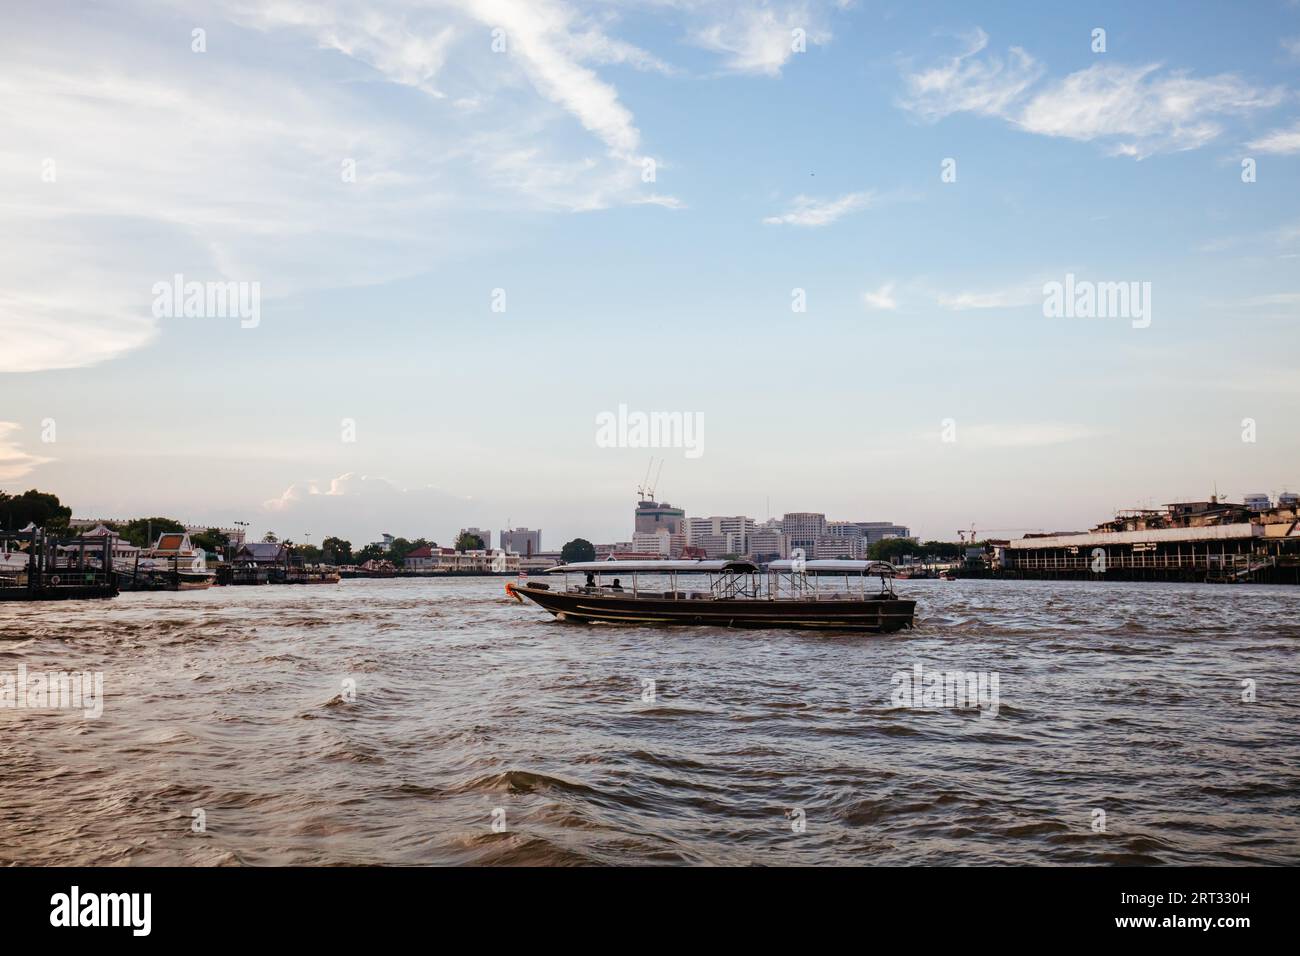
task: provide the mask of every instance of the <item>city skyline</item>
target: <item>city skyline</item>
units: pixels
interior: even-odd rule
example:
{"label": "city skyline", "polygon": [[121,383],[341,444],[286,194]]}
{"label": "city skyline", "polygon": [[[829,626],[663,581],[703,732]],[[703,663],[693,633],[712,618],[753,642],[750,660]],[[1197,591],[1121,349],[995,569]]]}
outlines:
{"label": "city skyline", "polygon": [[[374,3],[365,22],[340,5],[147,4],[124,0],[91,8],[59,3],[5,11],[4,208],[8,223],[0,269],[0,490],[53,490],[81,516],[162,514],[195,524],[248,521],[252,533],[373,540],[381,530],[449,536],[458,527],[543,527],[548,540],[626,540],[626,509],[650,454],[667,459],[658,495],[696,515],[775,515],[812,508],[833,517],[892,516],[924,539],[954,540],[957,528],[1081,529],[1133,505],[1298,488],[1300,390],[1286,357],[1299,343],[1300,9],[1283,1],[1239,9],[1100,4],[1085,11],[821,2],[631,4],[489,0]],[[681,440],[643,446],[622,412],[682,417]],[[187,284],[204,286],[190,315]]]}

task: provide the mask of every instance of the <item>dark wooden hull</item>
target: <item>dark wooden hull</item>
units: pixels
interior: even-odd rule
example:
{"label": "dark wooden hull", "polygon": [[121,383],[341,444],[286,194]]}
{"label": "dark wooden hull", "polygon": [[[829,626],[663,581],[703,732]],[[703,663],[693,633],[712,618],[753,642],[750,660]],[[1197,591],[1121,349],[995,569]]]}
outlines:
{"label": "dark wooden hull", "polygon": [[637,624],[711,625],[720,627],[831,630],[847,630],[888,633],[912,626],[916,601],[887,597],[843,600],[689,599],[634,598],[629,594],[598,594],[545,590],[520,584],[511,586],[511,593],[530,599],[560,619],[568,621]]}

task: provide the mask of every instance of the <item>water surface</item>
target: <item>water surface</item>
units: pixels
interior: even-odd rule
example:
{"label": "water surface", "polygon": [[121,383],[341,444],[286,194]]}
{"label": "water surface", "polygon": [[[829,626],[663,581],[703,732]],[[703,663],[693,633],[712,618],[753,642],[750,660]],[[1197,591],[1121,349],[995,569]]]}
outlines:
{"label": "water surface", "polygon": [[[177,594],[125,594],[112,601],[0,605],[0,671],[103,671],[107,701],[98,720],[69,712],[0,708],[0,862],[26,864],[1294,864],[1300,861],[1300,590],[1287,587],[966,581],[899,581],[899,591],[919,599],[917,629],[891,637],[563,624],[505,598],[502,579],[355,581],[312,587],[231,587]],[[892,706],[893,674],[922,668],[997,673],[1000,701],[995,718],[970,709],[903,709]]]}

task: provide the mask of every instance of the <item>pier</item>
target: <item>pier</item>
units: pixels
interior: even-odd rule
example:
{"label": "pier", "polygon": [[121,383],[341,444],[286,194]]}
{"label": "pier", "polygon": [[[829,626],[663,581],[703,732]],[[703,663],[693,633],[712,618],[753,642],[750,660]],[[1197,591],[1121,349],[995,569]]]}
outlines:
{"label": "pier", "polygon": [[1273,509],[1250,516],[1237,507],[1210,501],[1192,515],[1177,511],[1187,505],[1168,505],[1168,512],[1145,511],[1125,514],[1089,532],[1033,536],[995,544],[990,576],[1038,579],[1105,579],[1133,581],[1186,581],[1190,582],[1300,584],[1300,525],[1294,507]]}
{"label": "pier", "polygon": [[0,601],[33,601],[112,598],[118,593],[110,542],[102,537],[76,537],[61,539],[49,535],[40,528],[28,531],[0,533]]}

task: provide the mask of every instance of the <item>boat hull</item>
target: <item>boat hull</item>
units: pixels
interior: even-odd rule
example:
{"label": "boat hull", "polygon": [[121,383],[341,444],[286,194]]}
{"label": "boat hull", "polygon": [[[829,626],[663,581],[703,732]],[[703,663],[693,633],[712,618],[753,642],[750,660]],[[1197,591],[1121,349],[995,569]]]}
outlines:
{"label": "boat hull", "polygon": [[913,625],[915,601],[888,597],[841,600],[689,599],[665,599],[547,590],[520,584],[508,587],[510,593],[532,601],[562,620],[588,623],[661,624],[820,630],[848,630],[881,633],[895,632]]}

